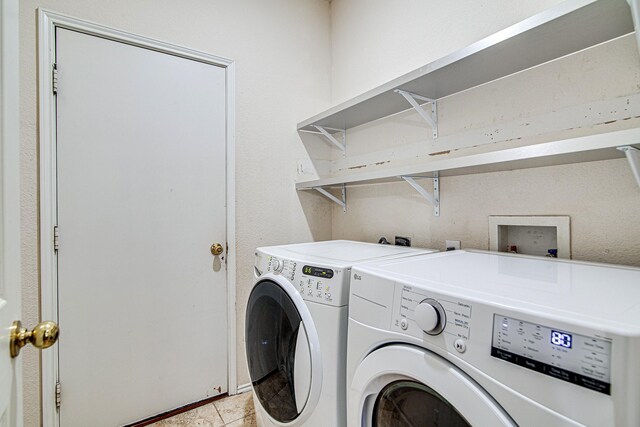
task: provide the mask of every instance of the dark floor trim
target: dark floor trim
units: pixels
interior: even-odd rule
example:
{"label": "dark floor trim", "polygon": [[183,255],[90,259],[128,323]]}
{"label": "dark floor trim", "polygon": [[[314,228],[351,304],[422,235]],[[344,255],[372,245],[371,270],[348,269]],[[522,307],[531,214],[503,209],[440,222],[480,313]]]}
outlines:
{"label": "dark floor trim", "polygon": [[228,396],[227,392],[217,396],[202,400],[198,402],[192,403],[179,408],[174,409],[164,413],[151,417],[141,421],[135,422],[131,424],[126,425],[125,427],[142,427],[147,426],[154,423],[174,416],[191,410],[205,405],[221,399]]}

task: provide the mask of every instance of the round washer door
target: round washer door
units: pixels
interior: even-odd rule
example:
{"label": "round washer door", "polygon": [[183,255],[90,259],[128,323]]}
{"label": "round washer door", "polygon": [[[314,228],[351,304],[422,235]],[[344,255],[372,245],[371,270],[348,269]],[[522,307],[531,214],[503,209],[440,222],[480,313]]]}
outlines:
{"label": "round washer door", "polygon": [[448,427],[491,426],[517,427],[516,425],[492,397],[485,392],[475,381],[451,363],[429,351],[405,345],[392,345],[375,351],[366,357],[357,368],[349,392],[349,424],[367,426],[385,427],[390,426],[396,427],[422,425]]}
{"label": "round washer door", "polygon": [[261,278],[251,292],[247,306],[245,324],[245,342],[247,363],[254,392],[262,407],[269,417],[278,424],[285,425],[294,421],[303,422],[311,413],[319,400],[322,377],[319,342],[317,332],[309,311],[300,295],[290,283],[279,276],[268,274]]}

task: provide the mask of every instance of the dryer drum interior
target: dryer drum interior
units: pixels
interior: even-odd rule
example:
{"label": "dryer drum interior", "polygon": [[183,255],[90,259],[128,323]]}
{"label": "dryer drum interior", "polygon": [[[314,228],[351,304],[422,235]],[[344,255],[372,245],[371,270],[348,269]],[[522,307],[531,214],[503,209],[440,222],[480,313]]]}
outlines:
{"label": "dryer drum interior", "polygon": [[424,425],[448,427],[470,427],[470,425],[449,402],[428,386],[414,381],[403,380],[390,383],[381,390],[376,400],[373,412],[373,426],[387,427],[414,426]]}
{"label": "dryer drum interior", "polygon": [[[262,406],[273,419],[284,423],[292,421],[300,415],[308,396],[308,390],[296,390],[296,375],[301,375],[296,369],[296,357],[298,353],[309,355],[308,344],[301,317],[294,303],[285,291],[273,281],[264,280],[256,284],[249,298],[246,315],[246,351],[249,371],[255,394]],[[308,349],[301,349],[305,344]]]}

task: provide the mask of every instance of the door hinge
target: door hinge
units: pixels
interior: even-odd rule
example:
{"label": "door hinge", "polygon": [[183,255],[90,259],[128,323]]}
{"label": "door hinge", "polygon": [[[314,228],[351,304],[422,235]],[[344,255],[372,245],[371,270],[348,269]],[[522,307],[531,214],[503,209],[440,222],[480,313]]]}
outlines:
{"label": "door hinge", "polygon": [[55,395],[56,405],[56,409],[59,410],[61,403],[61,386],[59,381],[57,381],[55,387]]}
{"label": "door hinge", "polygon": [[59,228],[58,226],[54,226],[53,235],[53,240],[54,250],[57,251],[58,251],[59,247]]}
{"label": "door hinge", "polygon": [[54,63],[52,66],[52,91],[54,95],[57,95],[58,91],[58,75],[57,64]]}

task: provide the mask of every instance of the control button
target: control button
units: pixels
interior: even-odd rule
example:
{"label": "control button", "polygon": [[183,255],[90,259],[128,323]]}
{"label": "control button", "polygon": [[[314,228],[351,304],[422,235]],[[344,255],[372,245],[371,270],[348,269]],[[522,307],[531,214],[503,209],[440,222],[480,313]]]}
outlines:
{"label": "control button", "polygon": [[322,293],[321,291],[318,291],[317,294],[318,297],[321,297]]}
{"label": "control button", "polygon": [[275,259],[273,259],[272,262],[272,268],[274,273],[278,273],[282,272],[284,265],[282,261]]}
{"label": "control button", "polygon": [[466,343],[465,341],[461,339],[457,339],[454,343],[454,346],[456,350],[460,353],[464,353],[466,350]]}
{"label": "control button", "polygon": [[402,330],[407,330],[408,328],[408,320],[405,318],[403,318],[400,322],[400,326]]}
{"label": "control button", "polygon": [[439,335],[444,329],[446,321],[446,315],[444,310],[440,303],[431,298],[429,298],[424,300],[416,306],[414,313],[414,318],[419,327],[425,332],[430,335]]}

